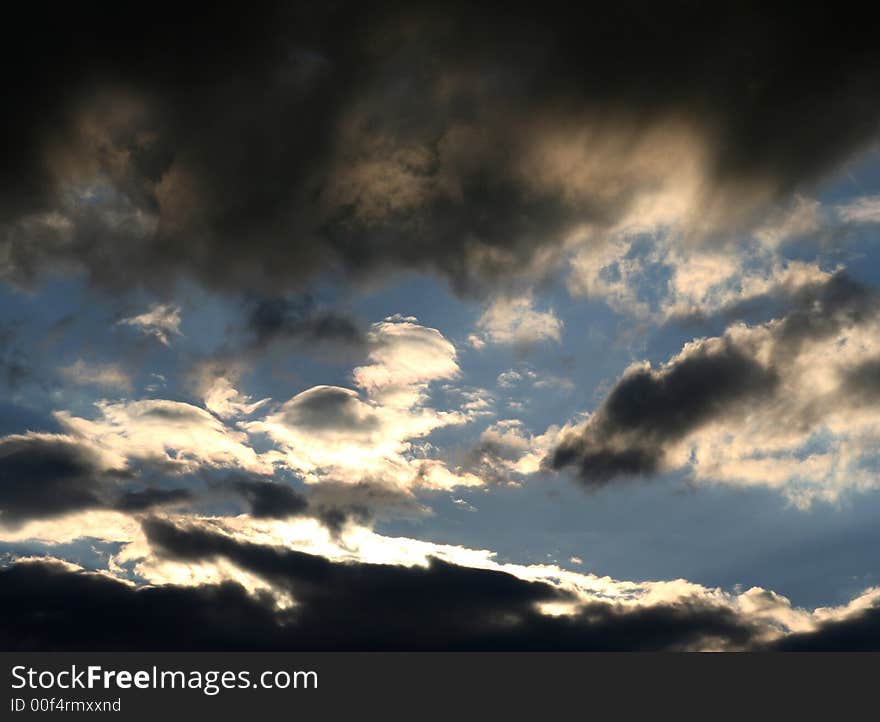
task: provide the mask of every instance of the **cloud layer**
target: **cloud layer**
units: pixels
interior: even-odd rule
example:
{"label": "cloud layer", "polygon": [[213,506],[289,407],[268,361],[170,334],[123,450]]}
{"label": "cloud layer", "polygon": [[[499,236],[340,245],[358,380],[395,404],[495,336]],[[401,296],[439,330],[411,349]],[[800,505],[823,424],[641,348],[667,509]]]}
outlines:
{"label": "cloud layer", "polygon": [[875,485],[869,461],[880,430],[873,397],[876,387],[878,297],[874,291],[839,272],[822,282],[805,284],[794,295],[789,310],[780,317],[759,325],[733,324],[721,337],[701,338],[686,344],[680,353],[656,369],[647,363],[634,364],[625,372],[595,412],[577,428],[566,432],[544,462],[548,468],[572,468],[583,483],[594,488],[627,477],[648,477],[680,468],[687,469],[698,481],[777,486],[796,503],[808,505],[814,498],[833,500],[846,487],[865,488]]}
{"label": "cloud layer", "polygon": [[[786,598],[756,587],[736,596],[679,581],[636,584],[578,574],[551,567],[500,566],[472,551],[420,543],[426,556],[406,563],[400,556],[386,560],[340,559],[254,539],[259,527],[230,529],[209,520],[178,522],[153,517],[143,521],[144,554],[139,572],[164,578],[162,583],[136,584],[49,559],[26,559],[0,571],[1,642],[5,649],[248,650],[572,650],[605,651],[796,648],[801,649],[843,649],[870,645],[878,595],[871,589],[844,607],[809,611],[793,608]],[[412,554],[413,540],[384,540],[391,553]],[[870,633],[869,641],[854,636],[856,630]],[[460,561],[439,558],[452,552]]]}
{"label": "cloud layer", "polygon": [[22,53],[10,45],[16,77],[9,80],[0,256],[3,277],[23,283],[50,268],[80,268],[104,288],[162,287],[180,276],[220,289],[287,290],[328,272],[371,277],[393,268],[435,271],[462,291],[547,271],[568,243],[588,229],[610,228],[635,215],[678,224],[689,235],[714,235],[754,221],[770,202],[816,178],[874,139],[880,107],[875,91],[880,66],[869,24],[841,8],[799,8],[796,23],[788,13],[747,2],[708,9],[676,1],[654,9],[627,2],[599,11],[546,6],[539,17],[456,4],[440,10],[426,4],[290,8],[286,4],[260,3],[246,17],[218,11],[210,18],[175,7],[173,25],[143,17],[135,26],[120,12],[59,9],[48,22],[20,23]]}

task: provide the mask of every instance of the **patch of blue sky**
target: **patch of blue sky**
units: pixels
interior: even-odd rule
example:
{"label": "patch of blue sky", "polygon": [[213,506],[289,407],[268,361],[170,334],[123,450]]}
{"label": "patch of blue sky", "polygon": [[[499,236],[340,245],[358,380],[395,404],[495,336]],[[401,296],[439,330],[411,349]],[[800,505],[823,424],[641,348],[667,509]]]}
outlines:
{"label": "patch of blue sky", "polygon": [[73,542],[65,543],[49,543],[33,540],[12,543],[0,542],[0,567],[10,564],[20,557],[54,557],[80,566],[91,571],[105,570],[111,557],[119,553],[124,543],[103,540],[91,537],[83,537]]}

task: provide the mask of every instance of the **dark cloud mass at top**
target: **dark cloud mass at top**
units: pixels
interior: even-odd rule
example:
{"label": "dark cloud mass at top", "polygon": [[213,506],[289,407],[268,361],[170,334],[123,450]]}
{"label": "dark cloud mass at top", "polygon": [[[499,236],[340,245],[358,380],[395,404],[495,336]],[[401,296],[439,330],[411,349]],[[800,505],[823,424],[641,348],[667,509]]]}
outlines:
{"label": "dark cloud mass at top", "polygon": [[[820,177],[874,138],[880,107],[876,41],[867,18],[842,5],[772,7],[765,3],[620,3],[573,8],[557,2],[524,9],[465,4],[395,3],[257,4],[204,11],[160,4],[133,21],[127,8],[93,3],[23,13],[12,23],[15,41],[4,44],[4,161],[0,207],[3,276],[24,283],[50,268],[85,268],[94,282],[110,289],[144,284],[158,288],[183,275],[219,289],[285,290],[305,285],[318,273],[339,272],[359,278],[402,268],[440,272],[462,291],[541,267],[575,225],[614,223],[640,193],[663,182],[680,151],[699,146],[707,191],[702,216],[739,224],[768,201]],[[590,159],[565,166],[560,157]]]}

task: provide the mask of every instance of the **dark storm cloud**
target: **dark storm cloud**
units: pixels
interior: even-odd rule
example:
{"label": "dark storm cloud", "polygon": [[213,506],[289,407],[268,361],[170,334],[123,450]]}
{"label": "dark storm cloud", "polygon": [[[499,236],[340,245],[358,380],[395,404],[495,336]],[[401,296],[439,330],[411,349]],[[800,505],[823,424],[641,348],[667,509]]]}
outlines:
{"label": "dark storm cloud", "polygon": [[0,598],[4,619],[0,626],[0,647],[8,651],[31,649],[74,650],[100,649],[111,650],[192,650],[277,648],[279,642],[271,640],[279,628],[278,619],[270,604],[247,594],[243,588],[230,584],[220,586],[193,588],[169,586],[152,587],[136,591],[122,583],[102,576],[72,573],[59,564],[20,565],[0,571],[3,582]]}
{"label": "dark storm cloud", "polygon": [[339,533],[346,524],[350,522],[365,525],[377,520],[418,518],[430,513],[430,509],[426,507],[415,497],[378,480],[354,483],[338,482],[323,482],[312,487],[308,496],[310,509],[315,516],[333,533]]}
{"label": "dark storm cloud", "polygon": [[873,358],[859,365],[847,373],[846,384],[847,388],[857,397],[868,403],[875,403],[880,397],[880,358]]}
{"label": "dark storm cloud", "polygon": [[271,518],[282,519],[302,515],[308,508],[309,504],[307,498],[288,485],[258,478],[244,478],[242,474],[237,478],[226,482],[249,503],[251,515],[256,518]]}
{"label": "dark storm cloud", "polygon": [[[231,494],[244,502],[250,515],[256,518],[285,519],[296,517],[309,517],[317,520],[333,534],[339,534],[348,523],[366,525],[380,518],[418,517],[429,511],[412,496],[377,482],[361,482],[357,483],[329,482],[307,486],[305,490],[296,489],[291,483],[241,471],[224,472],[220,479],[211,478],[209,471],[203,474],[205,483],[214,494],[227,497]],[[202,495],[210,498],[210,493]]]}
{"label": "dark storm cloud", "polygon": [[778,381],[774,372],[746,355],[728,340],[716,346],[702,345],[683,358],[660,370],[642,368],[627,373],[617,384],[584,430],[570,433],[553,451],[547,463],[556,470],[574,465],[581,480],[587,485],[600,486],[618,477],[652,475],[661,470],[667,446],[679,441],[706,422],[735,412],[738,405],[772,393]]}
{"label": "dark storm cloud", "polygon": [[316,309],[313,301],[307,296],[296,301],[284,298],[262,298],[252,301],[249,305],[246,327],[256,348],[261,349],[274,342],[292,341],[307,346],[318,344],[340,345],[357,348],[366,346],[366,334],[350,317],[335,312]]}
{"label": "dark storm cloud", "polygon": [[[876,318],[878,307],[878,293],[839,271],[823,283],[807,284],[795,294],[787,314],[765,326],[769,332],[768,360],[759,358],[761,349],[741,334],[698,340],[661,368],[635,367],[624,374],[592,417],[583,426],[568,433],[544,461],[545,466],[556,470],[571,467],[586,486],[597,487],[622,477],[651,476],[664,470],[667,450],[707,423],[733,419],[750,407],[776,403],[784,374],[796,372],[787,365],[808,342],[824,340],[848,327],[856,327]],[[873,365],[857,367],[846,384],[849,388],[874,384]],[[798,424],[809,425],[829,410],[820,404],[798,419]],[[851,399],[841,398],[828,402],[839,406],[852,403]]]}
{"label": "dark storm cloud", "polygon": [[535,611],[535,603],[570,600],[568,594],[544,583],[526,581],[502,572],[464,567],[432,559],[428,568],[348,562],[344,563],[285,549],[241,542],[194,528],[180,528],[159,519],[143,524],[149,541],[158,553],[189,562],[221,557],[269,581],[275,587],[288,590],[297,601],[294,635],[305,648],[382,649],[646,649],[683,648],[717,636],[727,644],[745,646],[755,630],[728,611],[696,600],[628,613],[606,604],[589,604],[572,620],[552,619]]}
{"label": "dark storm cloud", "polygon": [[31,518],[44,518],[58,515],[77,509],[103,506],[106,481],[93,454],[76,443],[50,437],[44,438],[8,437],[0,442],[0,519],[5,524],[15,524]]}
{"label": "dark storm cloud", "polygon": [[173,558],[194,561],[221,556],[267,579],[274,587],[291,591],[298,604],[280,611],[268,596],[247,594],[242,587],[231,583],[216,586],[182,587],[167,585],[137,589],[99,575],[71,571],[51,563],[18,564],[0,571],[0,645],[3,649],[256,650],[650,650],[697,648],[708,645],[739,648],[749,646],[756,630],[729,610],[696,600],[629,611],[604,603],[588,604],[572,617],[550,617],[537,611],[536,603],[563,600],[566,596],[548,584],[526,581],[502,572],[457,566],[434,559],[427,568],[331,561],[290,550],[234,542],[209,533],[178,529],[157,522],[147,527],[152,542]]}
{"label": "dark storm cloud", "polygon": [[[653,155],[663,140],[639,144],[654,129],[674,120],[706,151],[706,182],[712,207],[727,217],[756,189],[770,200],[824,174],[874,138],[880,106],[877,45],[871,21],[839,4],[789,10],[758,3],[623,2],[575,9],[551,3],[524,11],[481,4],[330,4],[302,6],[255,3],[245,12],[215,8],[208,14],[175,6],[131,18],[129,9],[90,4],[59,8],[15,23],[15,41],[4,44],[3,79],[6,103],[0,219],[7,277],[24,282],[49,266],[84,267],[94,282],[110,288],[166,284],[183,274],[218,289],[285,290],[307,283],[316,273],[339,271],[358,278],[399,267],[440,272],[461,290],[519,273],[581,222],[613,223],[640,192],[660,182],[639,154]],[[561,172],[534,149],[563,147],[563,156],[598,159]]]}
{"label": "dark storm cloud", "polygon": [[0,525],[16,526],[30,520],[50,518],[78,510],[100,508],[136,512],[159,506],[187,502],[191,497],[186,490],[134,489],[127,488],[123,485],[131,480],[131,473],[123,470],[108,470],[101,464],[94,451],[73,440],[56,436],[30,436],[20,435],[0,438]]}
{"label": "dark storm cloud", "polygon": [[190,490],[182,489],[145,489],[138,491],[129,491],[122,494],[114,505],[119,511],[134,512],[145,511],[159,506],[184,504],[193,501],[194,495]]}
{"label": "dark storm cloud", "polygon": [[317,520],[336,536],[348,523],[366,525],[378,519],[416,517],[430,512],[412,496],[382,483],[363,481],[358,483],[328,482],[307,486],[305,491],[298,490],[288,482],[272,480],[258,475],[236,471],[225,474],[221,480],[207,480],[208,486],[221,492],[230,492],[246,503],[250,514],[256,518],[285,519],[295,517],[309,517]]}
{"label": "dark storm cloud", "polygon": [[805,652],[810,651],[877,651],[880,647],[880,610],[875,605],[846,618],[822,623],[817,629],[784,637],[769,648],[775,651]]}
{"label": "dark storm cloud", "polygon": [[791,310],[784,317],[775,333],[778,352],[782,354],[796,353],[804,342],[827,338],[837,333],[844,327],[858,325],[875,318],[880,308],[880,298],[876,290],[852,278],[844,271],[838,271],[825,282],[807,284],[794,296]]}

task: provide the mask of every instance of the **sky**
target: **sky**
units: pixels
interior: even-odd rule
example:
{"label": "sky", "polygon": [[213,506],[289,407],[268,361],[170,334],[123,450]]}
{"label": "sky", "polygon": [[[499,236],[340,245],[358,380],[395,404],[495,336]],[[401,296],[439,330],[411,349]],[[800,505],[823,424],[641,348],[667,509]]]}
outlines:
{"label": "sky", "polygon": [[0,189],[0,645],[3,649],[230,650],[880,650],[880,529],[880,249],[880,55],[870,20],[841,5],[789,10],[768,3],[628,2],[520,7],[464,3],[263,3],[206,11],[156,4],[146,14],[89,2],[22,19],[0,65],[7,106]]}

